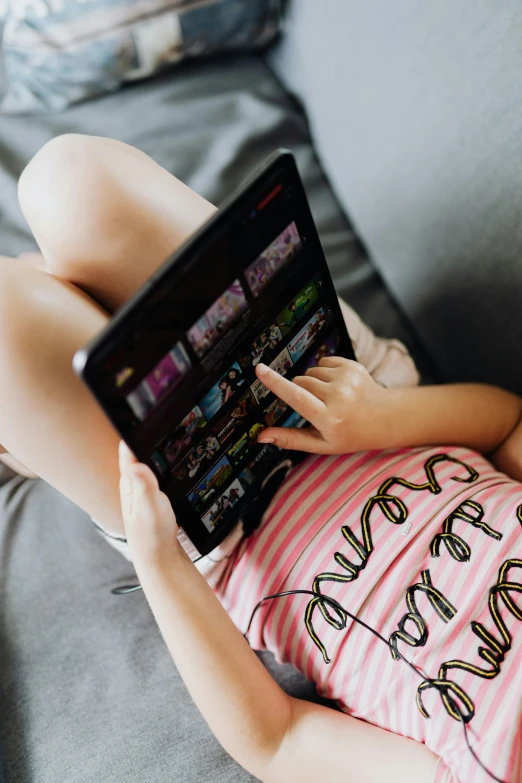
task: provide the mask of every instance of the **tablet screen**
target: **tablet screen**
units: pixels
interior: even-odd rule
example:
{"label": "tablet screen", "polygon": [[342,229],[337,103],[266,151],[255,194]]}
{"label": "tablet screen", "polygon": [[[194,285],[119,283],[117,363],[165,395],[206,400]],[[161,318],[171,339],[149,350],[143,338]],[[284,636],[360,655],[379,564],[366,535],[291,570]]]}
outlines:
{"label": "tablet screen", "polygon": [[282,457],[279,448],[257,443],[258,435],[268,426],[300,427],[308,424],[265,388],[255,375],[255,366],[261,361],[291,379],[317,364],[321,357],[334,354],[354,358],[332,283],[301,184],[290,154],[279,156],[261,175],[223,210],[177,255],[86,351],[83,374],[112,421],[139,458],[153,468],[176,511],[180,524],[202,554],[215,546],[247,510],[262,481]]}

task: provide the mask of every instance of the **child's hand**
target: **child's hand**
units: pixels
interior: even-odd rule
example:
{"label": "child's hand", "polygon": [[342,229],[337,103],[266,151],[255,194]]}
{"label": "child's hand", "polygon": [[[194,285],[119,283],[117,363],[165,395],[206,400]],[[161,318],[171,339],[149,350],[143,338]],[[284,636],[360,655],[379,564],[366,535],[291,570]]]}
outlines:
{"label": "child's hand", "polygon": [[157,479],[148,466],[138,463],[130,450],[122,440],[120,444],[119,454],[121,478],[120,483],[120,491],[122,514],[129,545],[135,562],[157,563],[170,557],[181,549],[177,540],[178,527],[172,507],[166,495],[160,491]]}
{"label": "child's hand", "polygon": [[257,366],[256,373],[260,381],[271,391],[312,424],[312,428],[296,429],[279,427],[265,429],[258,438],[259,443],[271,442],[282,448],[324,454],[338,454],[368,450],[384,447],[384,434],[391,420],[388,390],[377,384],[361,364],[339,357],[326,357],[321,359],[318,366],[308,370],[304,376],[298,376],[291,382],[263,364]]}

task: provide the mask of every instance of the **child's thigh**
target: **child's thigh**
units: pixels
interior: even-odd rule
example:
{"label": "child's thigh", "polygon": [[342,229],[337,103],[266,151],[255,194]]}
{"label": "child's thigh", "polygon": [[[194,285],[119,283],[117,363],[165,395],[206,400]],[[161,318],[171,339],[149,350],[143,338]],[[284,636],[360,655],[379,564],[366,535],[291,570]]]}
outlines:
{"label": "child's thigh", "polygon": [[109,530],[119,533],[122,529],[118,491],[119,473],[117,459],[118,436],[84,385],[74,374],[72,364],[73,354],[103,328],[109,316],[86,295],[73,286],[15,260],[0,258],[0,443],[26,466],[99,520]]}
{"label": "child's thigh", "polygon": [[20,179],[19,196],[21,207],[46,260],[49,271],[76,284],[88,292],[110,310],[115,309],[134,293],[165,259],[191,235],[214,211],[214,207],[143,153],[123,143],[107,139],[77,135],[65,135],[57,138],[45,145],[27,166]]}

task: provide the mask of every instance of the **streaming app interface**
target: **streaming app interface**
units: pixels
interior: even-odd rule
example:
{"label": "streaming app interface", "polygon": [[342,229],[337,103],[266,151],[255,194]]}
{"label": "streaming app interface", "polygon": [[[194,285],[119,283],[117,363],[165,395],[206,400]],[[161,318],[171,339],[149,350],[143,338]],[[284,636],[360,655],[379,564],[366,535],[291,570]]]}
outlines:
{"label": "streaming app interface", "polygon": [[313,226],[309,237],[310,217],[301,200],[293,197],[293,186],[279,182],[198,254],[181,279],[169,281],[150,297],[134,319],[130,336],[112,349],[103,361],[103,395],[111,415],[137,454],[152,466],[185,527],[188,520],[200,522],[210,534],[239,517],[261,481],[282,456],[275,446],[257,444],[258,435],[268,426],[299,427],[308,424],[265,388],[255,375],[256,364],[263,362],[290,380],[318,363],[322,357],[336,353],[352,356],[327,268]]}

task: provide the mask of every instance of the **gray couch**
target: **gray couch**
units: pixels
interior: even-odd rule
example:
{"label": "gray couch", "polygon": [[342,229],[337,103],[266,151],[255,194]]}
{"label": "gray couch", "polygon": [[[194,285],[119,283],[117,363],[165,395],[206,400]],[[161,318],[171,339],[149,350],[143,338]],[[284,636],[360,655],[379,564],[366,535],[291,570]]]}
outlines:
{"label": "gray couch", "polygon": [[[331,269],[340,292],[380,334],[401,336],[415,351],[426,377],[491,379],[522,391],[522,369],[513,359],[520,335],[517,283],[522,277],[522,229],[518,218],[521,186],[522,46],[514,32],[522,25],[522,10],[509,0],[500,9],[487,0],[466,0],[457,8],[447,0],[421,8],[414,0],[352,2],[348,0],[294,0],[284,38],[265,56],[234,57],[190,64],[163,77],[51,117],[0,117],[0,253],[12,255],[34,246],[16,203],[16,180],[25,163],[47,139],[68,131],[112,136],[138,146],[216,204],[275,146],[287,146],[296,153]],[[132,568],[100,539],[83,513],[41,481],[26,480],[0,469],[0,754],[6,783],[172,783],[237,783],[252,779],[221,750],[192,703],[164,647],[142,594],[114,598],[109,589],[132,578]],[[263,654],[262,659],[287,691],[313,699],[313,688],[297,674]]]}

